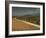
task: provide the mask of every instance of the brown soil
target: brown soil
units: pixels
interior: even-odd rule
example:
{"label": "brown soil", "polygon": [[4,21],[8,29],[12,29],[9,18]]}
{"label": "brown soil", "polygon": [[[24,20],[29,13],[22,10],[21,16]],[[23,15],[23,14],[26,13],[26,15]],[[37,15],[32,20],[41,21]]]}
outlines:
{"label": "brown soil", "polygon": [[15,18],[16,17],[12,18],[12,31],[19,31],[30,30],[39,30],[39,28],[33,26],[22,22],[15,19]]}

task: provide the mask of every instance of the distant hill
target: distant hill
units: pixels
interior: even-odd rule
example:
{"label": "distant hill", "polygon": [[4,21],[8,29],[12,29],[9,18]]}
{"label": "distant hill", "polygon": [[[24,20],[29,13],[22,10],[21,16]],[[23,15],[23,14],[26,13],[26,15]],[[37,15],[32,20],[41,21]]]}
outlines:
{"label": "distant hill", "polygon": [[14,17],[18,18],[27,18],[36,17],[40,17],[39,13],[38,15],[29,15],[17,16]]}

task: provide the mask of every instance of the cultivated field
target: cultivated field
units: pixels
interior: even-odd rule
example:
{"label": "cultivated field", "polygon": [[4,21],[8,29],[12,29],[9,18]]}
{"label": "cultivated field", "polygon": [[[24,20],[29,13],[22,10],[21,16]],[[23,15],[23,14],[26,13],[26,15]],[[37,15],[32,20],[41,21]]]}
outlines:
{"label": "cultivated field", "polygon": [[[12,31],[19,31],[30,30],[40,30],[40,28],[34,25],[33,27],[33,24],[25,22],[23,22],[23,20],[16,19],[16,17],[13,17],[12,20]],[[39,25],[38,24],[38,26],[39,26]]]}

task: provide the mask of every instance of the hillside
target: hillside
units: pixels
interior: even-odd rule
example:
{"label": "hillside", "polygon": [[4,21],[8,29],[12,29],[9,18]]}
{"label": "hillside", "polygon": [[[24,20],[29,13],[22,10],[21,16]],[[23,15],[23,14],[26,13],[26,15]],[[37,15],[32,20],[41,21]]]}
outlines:
{"label": "hillside", "polygon": [[14,19],[17,17],[12,18],[12,31],[19,31],[30,30],[40,30],[40,26],[39,25],[35,25],[35,24],[24,21],[16,19]]}

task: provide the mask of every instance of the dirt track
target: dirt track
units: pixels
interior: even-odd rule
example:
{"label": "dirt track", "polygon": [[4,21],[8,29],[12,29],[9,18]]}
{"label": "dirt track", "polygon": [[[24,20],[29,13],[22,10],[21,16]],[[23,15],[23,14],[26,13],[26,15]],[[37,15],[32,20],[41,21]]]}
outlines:
{"label": "dirt track", "polygon": [[12,19],[12,30],[14,31],[18,31],[29,30],[38,30],[40,29],[36,27],[25,23],[17,20],[16,19]]}

